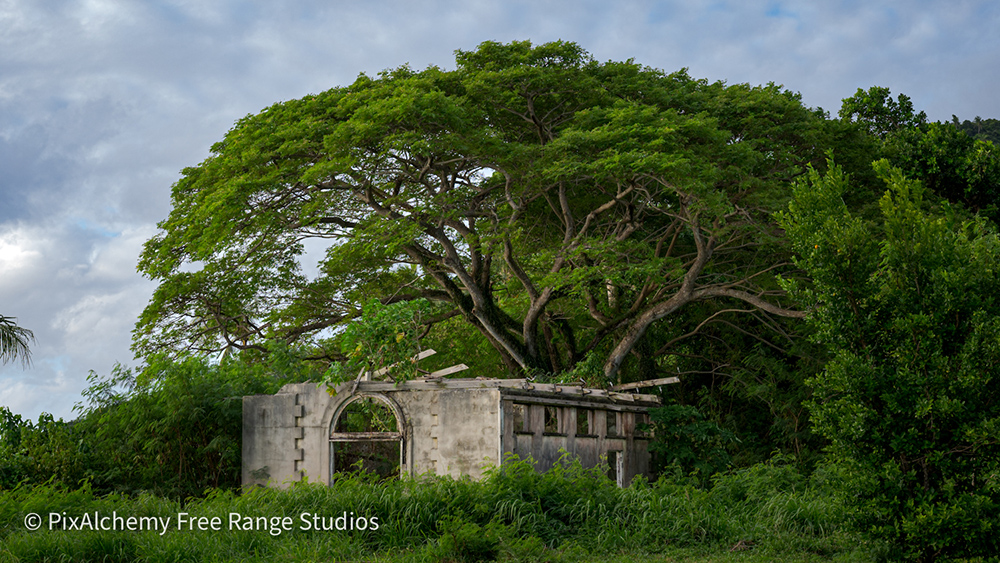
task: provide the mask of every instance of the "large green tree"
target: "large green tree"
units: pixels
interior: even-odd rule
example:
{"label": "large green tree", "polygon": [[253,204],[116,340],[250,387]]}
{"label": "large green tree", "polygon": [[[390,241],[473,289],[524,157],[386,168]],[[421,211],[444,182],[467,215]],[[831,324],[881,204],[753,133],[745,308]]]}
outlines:
{"label": "large green tree", "polygon": [[[773,275],[790,269],[789,255],[769,215],[787,199],[789,182],[809,164],[823,165],[823,153],[836,139],[823,113],[803,107],[798,96],[777,86],[726,85],[693,79],[684,71],[668,74],[629,62],[598,63],[573,43],[485,43],[472,52],[458,52],[456,70],[399,68],[318,94],[282,103],[240,120],[200,165],[185,170],[173,190],[173,210],[141,254],[140,271],[160,284],[135,329],[138,352],[177,348],[212,351],[228,348],[265,351],[268,338],[309,344],[313,358],[336,362],[345,358],[329,335],[361,313],[363,303],[428,299],[438,307],[426,322],[437,330],[447,326],[457,342],[474,337],[487,344],[508,369],[561,372],[587,361],[608,382],[649,377],[680,368],[667,359],[708,321],[755,315],[763,332],[774,316],[796,318],[803,314],[787,306]],[[306,249],[312,257],[322,252],[316,275],[304,275],[301,263]]]}
{"label": "large green tree", "polygon": [[814,173],[798,185],[789,210],[780,217],[802,265],[812,279],[810,284],[792,284],[793,293],[809,311],[817,340],[830,347],[834,357],[814,380],[813,419],[815,430],[831,440],[833,456],[853,470],[853,489],[848,497],[863,532],[890,543],[893,557],[927,562],[940,557],[995,556],[1000,548],[997,531],[1000,521],[1000,290],[1000,237],[985,219],[970,220],[883,160],[875,166],[890,188],[879,202],[880,216],[869,220],[849,212],[842,199],[850,180],[836,167],[825,175]]}

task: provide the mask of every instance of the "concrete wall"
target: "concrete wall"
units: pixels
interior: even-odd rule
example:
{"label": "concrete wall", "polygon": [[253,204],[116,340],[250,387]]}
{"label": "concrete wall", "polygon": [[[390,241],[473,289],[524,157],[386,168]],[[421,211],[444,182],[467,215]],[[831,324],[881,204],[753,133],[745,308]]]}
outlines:
{"label": "concrete wall", "polygon": [[[634,476],[648,474],[649,458],[646,439],[635,435],[635,419],[656,403],[649,396],[616,394],[598,390],[561,390],[559,386],[525,384],[526,388],[512,388],[518,380],[448,380],[432,382],[414,381],[397,384],[374,382],[348,383],[336,388],[334,395],[313,383],[287,384],[277,394],[244,397],[243,428],[243,485],[284,486],[298,480],[329,483],[331,464],[330,436],[333,422],[351,401],[368,396],[388,404],[396,415],[402,439],[401,473],[413,476],[424,474],[481,477],[486,467],[500,463],[508,452],[535,459],[538,470],[550,469],[566,451],[579,457],[585,467],[595,467],[614,451],[619,482],[627,484]],[[607,434],[607,417],[616,419],[617,435]],[[515,425],[515,411],[521,407],[526,417],[519,429]],[[545,428],[545,409],[556,415],[549,428]],[[588,418],[578,426],[577,409]],[[537,388],[550,389],[554,392],[538,392]]]}
{"label": "concrete wall", "polygon": [[298,480],[295,475],[297,461],[302,458],[303,450],[295,447],[302,436],[302,429],[295,425],[296,416],[301,410],[295,403],[295,395],[280,394],[248,396],[243,398],[242,479],[244,485],[255,484],[280,483],[287,480]]}
{"label": "concrete wall", "polygon": [[[505,419],[510,422],[504,425],[503,448],[523,459],[532,458],[538,471],[547,471],[567,453],[577,458],[586,469],[606,462],[620,485],[627,485],[637,476],[650,476],[648,440],[636,431],[636,417],[645,417],[645,407],[625,406],[581,400],[576,403],[544,397],[535,397],[525,394],[505,394],[503,401]],[[608,417],[614,419],[614,434],[608,434]],[[522,415],[524,419],[518,428],[517,421]],[[551,422],[552,416],[555,420],[554,428]]]}
{"label": "concrete wall", "polygon": [[497,463],[501,460],[500,435],[499,391],[495,389],[439,389],[390,392],[386,393],[400,404],[410,430],[410,458],[411,476],[428,473],[438,475],[481,477],[484,465]]}
{"label": "concrete wall", "polygon": [[474,389],[381,389],[377,392],[365,391],[349,396],[347,386],[343,386],[332,396],[312,383],[286,385],[277,395],[244,396],[243,457],[243,483],[279,486],[305,479],[315,482],[329,482],[331,462],[329,437],[334,420],[351,400],[360,397],[372,397],[388,403],[398,413],[397,422],[403,435],[403,457],[402,472],[409,475],[425,474],[480,477],[485,465],[501,461],[499,392],[496,388]]}

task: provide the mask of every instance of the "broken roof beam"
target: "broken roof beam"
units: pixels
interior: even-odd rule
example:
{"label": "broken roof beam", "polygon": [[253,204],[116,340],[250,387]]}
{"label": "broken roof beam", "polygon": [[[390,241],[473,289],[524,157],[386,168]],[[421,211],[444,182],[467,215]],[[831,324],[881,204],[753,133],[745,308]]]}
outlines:
{"label": "broken roof beam", "polygon": [[[376,377],[380,377],[385,375],[400,363],[395,363],[379,369],[372,373],[365,381],[369,381]],[[410,361],[417,362],[430,356],[436,354],[436,351],[432,349],[428,349],[420,352],[411,358]]]}
{"label": "broken roof beam", "polygon": [[434,371],[424,377],[428,379],[437,378],[441,378],[448,375],[466,370],[468,366],[464,364],[459,364],[452,366],[435,371]]}
{"label": "broken roof beam", "polygon": [[621,384],[610,387],[610,390],[615,391],[621,391],[631,389],[636,389],[645,388],[677,383],[680,381],[678,377],[667,377],[669,378],[664,378]]}

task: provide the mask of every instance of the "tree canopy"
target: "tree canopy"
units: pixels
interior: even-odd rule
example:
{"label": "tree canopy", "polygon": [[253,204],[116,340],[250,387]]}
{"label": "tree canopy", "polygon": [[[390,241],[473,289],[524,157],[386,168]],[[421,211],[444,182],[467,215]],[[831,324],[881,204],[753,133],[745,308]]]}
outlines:
{"label": "tree canopy", "polygon": [[[134,342],[139,352],[167,349],[266,349],[266,340],[309,343],[316,359],[344,360],[332,336],[373,298],[388,303],[426,298],[437,306],[427,325],[458,318],[489,344],[508,369],[551,373],[569,370],[589,356],[608,382],[620,381],[623,363],[633,357],[632,378],[654,376],[659,367],[649,359],[669,355],[671,342],[696,329],[705,317],[680,320],[678,312],[706,302],[705,315],[803,316],[784,302],[773,276],[790,268],[789,256],[768,216],[787,199],[788,183],[810,163],[820,164],[833,136],[821,111],[804,108],[798,95],[776,86],[728,85],[693,79],[684,71],[669,74],[628,61],[599,63],[573,43],[485,43],[471,52],[457,51],[456,70],[399,68],[318,94],[280,103],[239,121],[202,164],[185,170],[173,189],[173,211],[144,249],[139,270],[160,284],[137,325]],[[301,259],[323,251],[316,275],[305,275]]]}
{"label": "tree canopy", "polygon": [[997,120],[976,118],[975,122],[960,122],[954,115],[950,123],[928,122],[923,111],[915,113],[912,102],[903,93],[897,96],[898,101],[892,99],[888,88],[875,86],[866,91],[861,89],[852,97],[845,99],[840,114],[841,118],[859,124],[879,141],[876,155],[887,159],[910,179],[919,180],[935,194],[996,221],[1000,218],[1000,212],[996,203],[1000,194],[1000,153],[990,137],[997,131]]}
{"label": "tree canopy", "polygon": [[958,116],[952,115],[952,124],[976,140],[989,141],[995,144],[1000,143],[1000,120],[991,118],[987,119],[977,116],[972,120],[965,120],[960,122]]}
{"label": "tree canopy", "polygon": [[926,113],[922,111],[915,113],[912,102],[909,97],[904,94],[899,94],[895,100],[891,96],[890,90],[885,87],[874,86],[866,90],[859,88],[854,95],[843,100],[839,115],[843,119],[862,123],[870,134],[882,139],[903,129],[917,127],[926,123],[927,118]]}

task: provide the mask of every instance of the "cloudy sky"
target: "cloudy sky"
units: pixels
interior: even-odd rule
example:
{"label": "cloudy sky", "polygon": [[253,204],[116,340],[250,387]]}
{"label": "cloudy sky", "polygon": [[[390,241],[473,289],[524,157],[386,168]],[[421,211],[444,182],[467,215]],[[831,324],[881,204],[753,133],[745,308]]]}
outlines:
{"label": "cloudy sky", "polygon": [[664,1],[370,1],[290,0],[283,2],[217,0],[0,0],[0,312],[35,332],[32,366],[0,365],[0,404],[33,420],[43,411],[68,420],[91,371],[108,375],[116,361],[134,366],[129,333],[154,288],[134,268],[142,245],[169,211],[169,191],[181,168],[199,163],[236,120],[274,103],[350,83],[359,75],[401,65],[454,67],[454,49],[473,49],[484,40],[576,41],[601,61],[629,59],[670,72],[686,66],[692,76],[735,83],[778,83],[802,94],[805,104],[837,113],[841,99],[876,84],[907,95],[934,120],[1000,117],[1000,3],[993,0]]}

